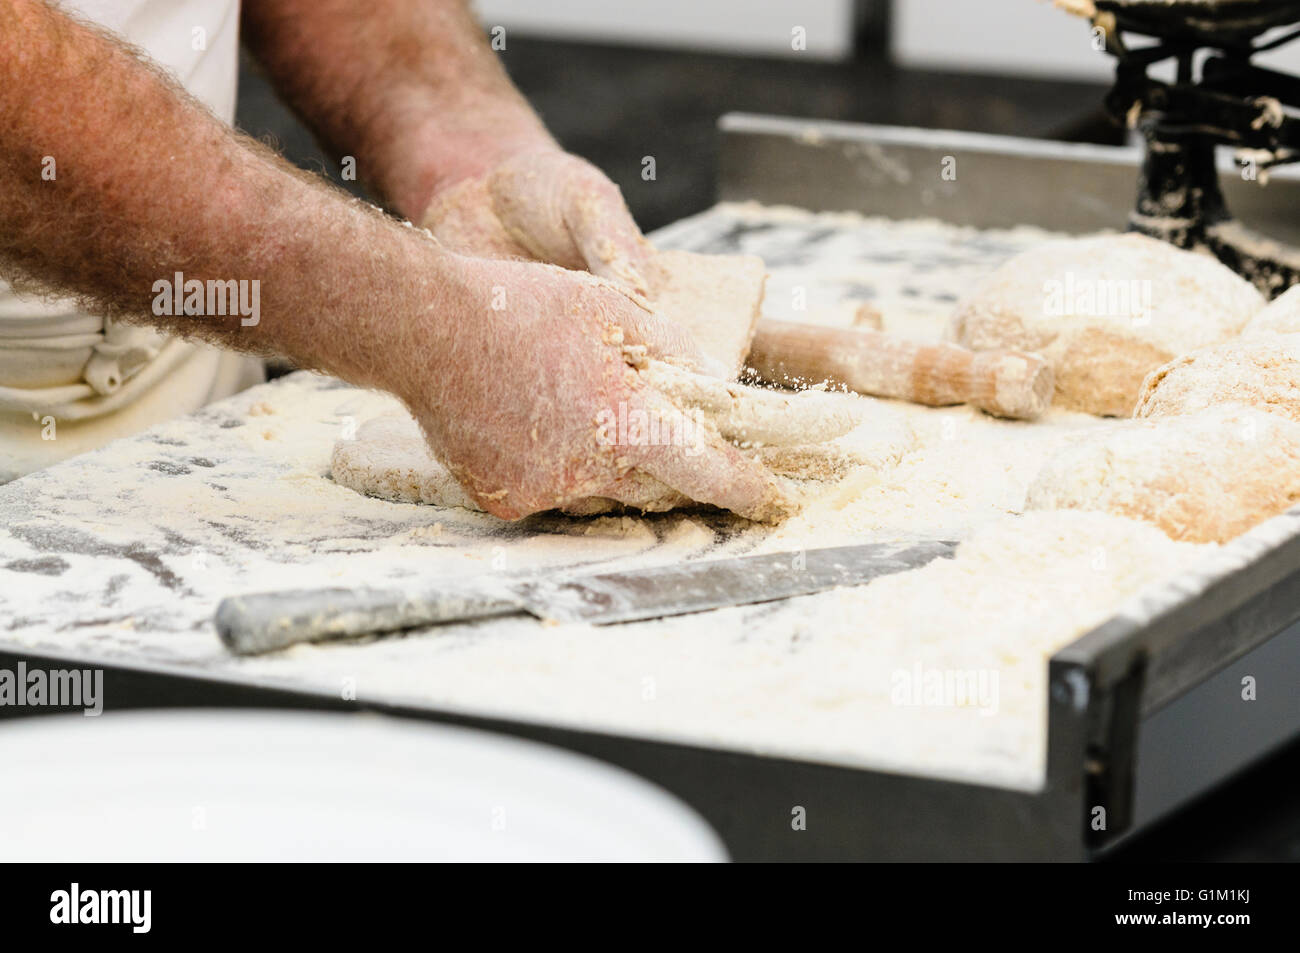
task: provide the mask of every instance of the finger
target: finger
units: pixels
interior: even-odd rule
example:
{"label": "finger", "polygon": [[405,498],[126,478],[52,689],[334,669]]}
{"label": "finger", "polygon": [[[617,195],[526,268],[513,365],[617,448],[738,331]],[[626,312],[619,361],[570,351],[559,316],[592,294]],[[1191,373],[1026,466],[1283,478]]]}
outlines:
{"label": "finger", "polygon": [[568,190],[565,218],[570,234],[589,271],[624,286],[644,296],[650,294],[647,265],[653,249],[640,232],[618,188],[593,168],[595,174],[576,179]]}
{"label": "finger", "polygon": [[633,463],[634,468],[695,501],[720,507],[757,521],[775,522],[791,514],[795,508],[793,501],[770,471],[758,462],[748,459],[721,437],[702,417],[683,413],[661,395],[646,390],[628,404],[643,411],[648,424],[635,434],[629,426],[620,456]]}
{"label": "finger", "polygon": [[645,263],[653,250],[640,233],[617,187],[597,168],[576,156],[553,150],[543,150],[514,157],[495,168],[487,183],[492,209],[513,241],[527,248],[533,257],[574,270],[584,269],[615,282],[643,296],[650,291],[644,275]]}
{"label": "finger", "polygon": [[702,353],[690,331],[679,324],[660,317],[646,310],[644,304],[637,308],[620,308],[612,318],[622,332],[622,342],[625,347],[642,347],[646,356],[662,361],[687,365],[698,370],[703,374],[717,373],[725,377],[726,370],[718,362]]}
{"label": "finger", "polygon": [[573,270],[586,270],[585,258],[575,242],[566,221],[567,196],[574,158],[553,150],[543,150],[514,157],[497,166],[485,182],[490,208],[504,230],[515,243],[527,249],[530,257]]}
{"label": "finger", "polygon": [[863,402],[853,396],[809,390],[795,393],[751,387],[690,372],[663,362],[648,361],[640,371],[645,382],[680,406],[705,412],[724,438],[741,443],[787,446],[825,442],[840,437],[861,425],[863,421]]}

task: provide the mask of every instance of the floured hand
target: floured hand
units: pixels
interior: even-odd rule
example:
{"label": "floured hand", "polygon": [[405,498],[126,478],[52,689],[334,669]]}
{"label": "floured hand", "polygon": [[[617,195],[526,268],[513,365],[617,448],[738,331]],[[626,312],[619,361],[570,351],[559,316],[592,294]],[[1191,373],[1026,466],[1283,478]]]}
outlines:
{"label": "floured hand", "polygon": [[487,172],[444,188],[436,194],[422,217],[422,224],[452,251],[478,257],[543,261],[604,277],[649,300],[655,313],[683,327],[697,343],[704,357],[690,361],[696,369],[713,376],[735,379],[742,367],[761,307],[765,278],[764,263],[755,256],[705,255],[655,249],[641,234],[615,185],[592,165],[553,146],[533,146],[501,162]]}
{"label": "floured hand", "polygon": [[613,500],[650,510],[686,500],[712,504],[760,521],[781,518],[791,507],[773,474],[728,443],[707,420],[687,414],[636,370],[637,354],[669,358],[692,349],[680,328],[656,318],[637,297],[592,276],[534,263],[457,258],[447,272],[456,278],[455,322],[428,320],[429,342],[413,342],[393,359],[410,363],[401,376],[409,381],[399,394],[420,424],[432,448],[470,497],[490,513],[510,520],[548,509],[582,510],[594,499]]}
{"label": "floured hand", "polygon": [[480,257],[530,259],[588,272],[612,280],[642,295],[647,294],[646,263],[654,250],[640,233],[616,185],[591,163],[553,146],[537,146],[507,158],[482,175],[455,183],[434,195],[420,222],[451,250]]}

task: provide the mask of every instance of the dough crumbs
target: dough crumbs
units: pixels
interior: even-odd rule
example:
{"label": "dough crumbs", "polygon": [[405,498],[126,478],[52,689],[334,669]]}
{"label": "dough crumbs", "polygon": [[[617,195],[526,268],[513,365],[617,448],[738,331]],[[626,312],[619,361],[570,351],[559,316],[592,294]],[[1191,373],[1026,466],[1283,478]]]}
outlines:
{"label": "dough crumbs", "polygon": [[855,307],[850,325],[855,328],[878,331],[883,330],[884,323],[883,314],[879,308],[868,302],[862,302]]}

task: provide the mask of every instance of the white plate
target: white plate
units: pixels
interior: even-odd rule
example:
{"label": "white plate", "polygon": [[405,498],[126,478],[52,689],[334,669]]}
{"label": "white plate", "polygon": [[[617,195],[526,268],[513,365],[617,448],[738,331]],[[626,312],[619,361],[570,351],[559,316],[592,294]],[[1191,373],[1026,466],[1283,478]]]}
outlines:
{"label": "white plate", "polygon": [[667,792],[621,769],[563,750],[490,733],[367,715],[280,712],[169,710],[99,716],[52,716],[0,722],[0,861],[265,861],[452,860],[477,861],[713,861],[726,859],[718,837],[692,810]]}

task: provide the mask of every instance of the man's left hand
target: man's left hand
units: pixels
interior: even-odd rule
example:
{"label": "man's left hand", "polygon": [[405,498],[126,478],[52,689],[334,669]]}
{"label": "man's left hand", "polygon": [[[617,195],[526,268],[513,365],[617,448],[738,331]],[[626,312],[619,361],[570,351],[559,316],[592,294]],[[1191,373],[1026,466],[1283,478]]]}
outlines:
{"label": "man's left hand", "polygon": [[452,251],[477,257],[528,259],[555,264],[569,269],[589,271],[642,295],[647,294],[644,264],[654,251],[636,225],[617,186],[592,164],[555,146],[539,146],[512,155],[483,174],[447,186],[434,195],[420,222]]}

